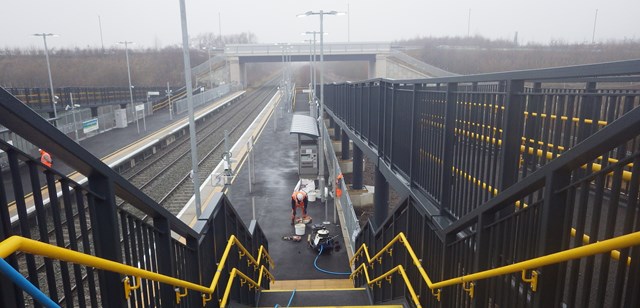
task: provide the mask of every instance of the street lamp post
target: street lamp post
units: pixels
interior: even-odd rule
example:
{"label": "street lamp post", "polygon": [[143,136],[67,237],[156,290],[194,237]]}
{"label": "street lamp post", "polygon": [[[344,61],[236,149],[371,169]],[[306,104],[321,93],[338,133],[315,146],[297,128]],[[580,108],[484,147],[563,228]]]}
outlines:
{"label": "street lamp post", "polygon": [[319,119],[318,117],[320,127],[319,132],[320,130],[320,146],[318,158],[319,158],[319,172],[318,179],[320,184],[320,188],[321,194],[323,199],[326,199],[324,195],[325,188],[324,169],[324,135],[322,127],[324,126],[324,120],[323,116],[324,110],[324,71],[323,62],[324,58],[323,45],[323,38],[324,34],[323,23],[323,19],[324,15],[338,15],[338,11],[330,11],[326,12],[322,10],[316,12],[310,11],[297,16],[300,17],[315,15],[319,15],[320,19],[320,86],[320,102]]}
{"label": "street lamp post", "polygon": [[180,8],[181,24],[183,57],[185,77],[185,84],[187,95],[187,99],[189,123],[189,132],[192,167],[191,175],[193,175],[192,179],[194,186],[194,195],[196,219],[199,219],[201,214],[201,206],[200,183],[198,172],[198,159],[194,113],[192,94],[192,89],[191,68],[189,52],[189,44],[187,22],[185,0],[180,0]]}
{"label": "street lamp post", "polygon": [[[316,81],[315,83],[316,73],[315,61],[316,55],[316,42],[317,42],[316,38],[316,34],[320,34],[322,32],[316,31],[309,31],[302,33],[305,35],[313,35],[313,54],[312,67],[313,71],[312,75],[313,93],[312,98],[315,103],[316,95]],[[327,35],[329,33],[323,33],[323,35]]]}
{"label": "street lamp post", "polygon": [[133,98],[132,90],[133,88],[131,81],[130,67],[128,53],[128,46],[129,44],[133,44],[133,42],[129,41],[122,41],[117,43],[122,44],[125,46],[125,52],[127,65],[128,77],[129,86],[130,98],[130,103],[132,111],[132,112],[135,116],[136,123],[138,134],[140,134],[139,124],[138,119],[137,112],[134,105]]}
{"label": "street lamp post", "polygon": [[50,33],[36,33],[38,34],[33,34],[33,36],[41,36],[43,39],[45,49],[45,53],[47,65],[49,82],[50,86],[51,97],[51,101],[53,109],[54,117],[54,127],[56,122],[57,117],[56,102],[56,97],[54,93],[50,64],[48,52],[48,48],[46,38],[48,36],[57,36],[57,35]]}

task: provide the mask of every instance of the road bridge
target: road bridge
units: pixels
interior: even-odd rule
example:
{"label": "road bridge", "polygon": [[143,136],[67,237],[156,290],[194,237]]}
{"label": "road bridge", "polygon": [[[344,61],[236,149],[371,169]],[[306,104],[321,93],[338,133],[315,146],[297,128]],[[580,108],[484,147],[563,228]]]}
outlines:
{"label": "road bridge", "polygon": [[[404,79],[449,76],[453,74],[427,64],[405,54],[388,43],[367,42],[363,43],[324,43],[324,61],[332,62],[337,61],[363,61],[368,62],[368,78],[381,78]],[[284,62],[285,58],[291,62],[301,62],[320,61],[320,47],[304,43],[292,43],[290,44],[234,44],[226,45],[223,55],[213,58],[199,67],[198,72],[203,75],[210,72],[206,70],[209,66],[221,62],[221,56],[225,58],[228,64],[229,78],[232,83],[246,84],[246,63],[255,63]]]}

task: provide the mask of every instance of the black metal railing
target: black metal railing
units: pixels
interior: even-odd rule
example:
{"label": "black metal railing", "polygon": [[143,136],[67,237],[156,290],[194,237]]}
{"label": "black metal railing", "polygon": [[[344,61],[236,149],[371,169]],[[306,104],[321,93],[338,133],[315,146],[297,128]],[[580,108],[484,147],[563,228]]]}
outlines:
{"label": "black metal railing", "polygon": [[[387,220],[369,225],[358,240],[375,251],[383,246],[387,239],[402,231],[409,237],[430,276],[445,279],[513,263],[640,230],[636,221],[639,214],[638,189],[640,181],[640,93],[637,89],[640,60],[564,68],[407,81],[373,80],[355,84],[350,83],[327,85],[325,89],[328,112],[363,152],[378,162],[378,168],[387,168],[387,180],[411,196]],[[607,254],[539,268],[538,290],[534,293],[519,275],[509,275],[476,282],[475,297],[470,298],[462,286],[442,291],[442,306],[455,306],[548,307],[565,305],[571,307],[628,307],[638,305],[640,298],[636,290],[640,285],[640,247],[633,248]],[[401,287],[384,285],[375,297],[378,302],[406,295]],[[424,284],[419,293],[424,306],[437,304]],[[387,268],[383,260],[374,274],[380,274]],[[405,264],[407,259],[397,258],[392,264]],[[415,279],[412,286],[421,285]]]}
{"label": "black metal railing", "polygon": [[[224,195],[215,196],[193,228],[178,219],[72,140],[59,131],[4,89],[0,89],[0,124],[37,146],[46,149],[55,157],[86,177],[86,183],[82,184],[43,165],[37,160],[6,142],[0,140],[0,150],[7,153],[8,165],[0,167],[0,242],[14,234],[26,237],[204,285],[210,283],[229,237],[234,234],[252,254],[257,254],[260,246],[268,247],[267,239],[255,221],[247,228]],[[86,307],[160,306],[174,307],[176,294],[172,286],[142,279],[141,288],[133,292],[127,303],[124,296],[122,276],[115,273],[16,252],[6,260],[55,301],[66,307]],[[0,277],[0,307],[40,306],[4,277]],[[230,298],[248,306],[255,303],[256,290],[237,287]],[[253,279],[258,279],[258,271],[234,259],[227,263],[222,279],[234,266]],[[192,292],[181,300],[180,307],[202,307],[202,297],[196,292]],[[207,307],[215,307],[224,290],[217,289]],[[9,203],[6,196],[9,189],[17,197],[15,203]],[[126,202],[129,206],[118,209],[115,201],[116,197]],[[22,188],[28,184],[33,192],[27,196]],[[41,190],[40,177],[45,177],[47,185]]]}
{"label": "black metal railing", "polygon": [[[131,98],[128,87],[95,87],[91,88],[79,87],[54,88],[54,95],[58,97],[56,107],[58,111],[64,110],[67,105],[71,106],[71,97],[73,99],[74,104],[82,105],[83,108],[95,107],[130,103]],[[32,109],[38,112],[53,112],[53,107],[51,103],[51,92],[49,88],[10,88],[6,90]],[[148,100],[154,102],[165,97],[166,87],[133,87],[132,92],[134,102],[144,102]],[[159,96],[148,96],[148,92],[159,92]],[[172,91],[179,91],[175,87]]]}

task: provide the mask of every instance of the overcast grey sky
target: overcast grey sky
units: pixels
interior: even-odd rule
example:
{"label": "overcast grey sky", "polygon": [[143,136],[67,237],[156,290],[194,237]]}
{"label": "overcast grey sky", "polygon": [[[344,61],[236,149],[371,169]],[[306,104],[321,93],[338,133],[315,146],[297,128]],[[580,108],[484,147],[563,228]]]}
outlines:
{"label": "overcast grey sky", "polygon": [[[189,33],[191,37],[207,32],[219,33],[218,12],[220,15],[223,35],[250,31],[256,35],[260,43],[289,42],[301,42],[305,38],[299,34],[305,31],[319,31],[319,17],[296,18],[296,15],[309,10],[334,10],[346,12],[349,6],[350,15],[325,17],[326,42],[346,42],[349,34],[352,42],[377,42],[413,38],[417,36],[463,36],[467,34],[468,13],[471,9],[470,33],[492,38],[512,39],[517,30],[520,43],[534,42],[547,43],[552,39],[570,42],[591,42],[596,8],[598,12],[595,41],[614,39],[640,39],[640,0],[488,0],[476,1],[468,0],[446,1],[411,0],[378,1],[356,0],[230,0],[224,1],[186,0]],[[52,48],[101,47],[98,14],[101,18],[105,48],[112,47],[120,40],[135,41],[135,48],[173,45],[181,43],[179,0],[65,0],[61,1],[41,0],[30,1],[4,0],[0,23],[0,47],[31,47],[42,48],[42,40],[30,34],[46,32],[60,35],[47,41]]]}

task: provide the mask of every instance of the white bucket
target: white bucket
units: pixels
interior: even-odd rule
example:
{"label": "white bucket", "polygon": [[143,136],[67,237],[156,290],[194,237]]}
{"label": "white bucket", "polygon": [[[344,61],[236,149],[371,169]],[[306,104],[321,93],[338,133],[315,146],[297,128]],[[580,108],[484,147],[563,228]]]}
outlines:
{"label": "white bucket", "polygon": [[298,223],[300,224],[295,224],[295,234],[300,236],[305,234],[306,225],[303,223]]}
{"label": "white bucket", "polygon": [[313,191],[308,193],[308,200],[309,202],[313,202],[316,201],[316,195],[315,191]]}

